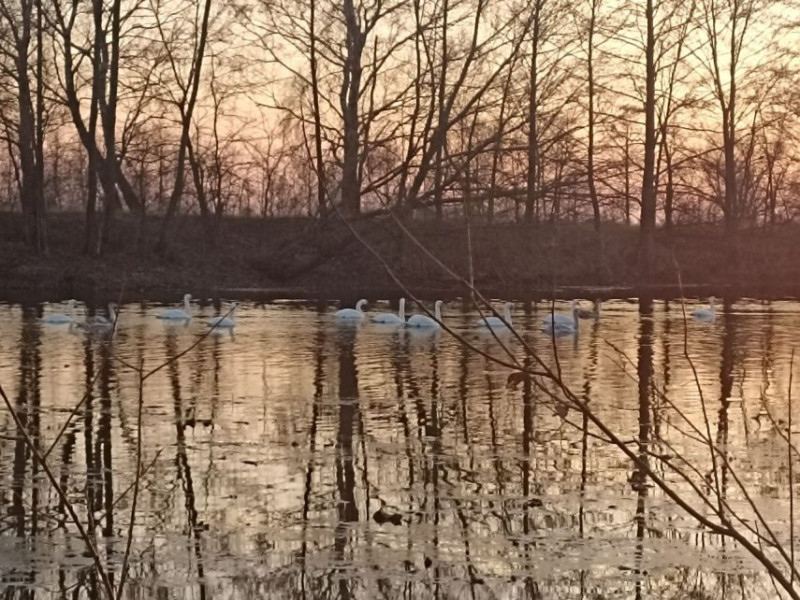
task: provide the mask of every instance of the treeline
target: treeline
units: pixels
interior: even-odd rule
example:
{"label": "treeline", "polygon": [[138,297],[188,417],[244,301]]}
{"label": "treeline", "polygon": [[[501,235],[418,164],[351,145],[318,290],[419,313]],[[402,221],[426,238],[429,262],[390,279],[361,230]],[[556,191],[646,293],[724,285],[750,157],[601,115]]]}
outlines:
{"label": "treeline", "polygon": [[649,262],[655,228],[683,222],[723,222],[732,239],[742,227],[794,220],[800,206],[795,198],[800,176],[796,163],[798,51],[793,44],[798,26],[792,0],[205,0],[0,0],[0,116],[5,152],[0,161],[0,203],[25,212],[29,242],[40,252],[47,252],[47,213],[56,209],[85,211],[85,252],[99,255],[113,230],[116,211],[163,215],[157,248],[167,247],[174,215],[189,211],[202,214],[211,234],[223,214],[345,216],[386,209],[444,219],[449,215],[531,222],[589,219],[599,228],[607,219],[641,225],[645,265]]}

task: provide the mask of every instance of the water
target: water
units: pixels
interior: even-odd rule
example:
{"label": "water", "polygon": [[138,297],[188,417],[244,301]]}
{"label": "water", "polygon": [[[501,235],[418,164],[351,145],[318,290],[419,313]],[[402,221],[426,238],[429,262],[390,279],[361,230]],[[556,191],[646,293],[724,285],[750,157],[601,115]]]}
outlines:
{"label": "water", "polygon": [[[134,531],[128,598],[740,598],[765,599],[777,596],[762,568],[737,546],[699,526],[638,471],[632,461],[598,437],[598,429],[529,384],[506,386],[511,370],[465,348],[446,333],[433,334],[365,323],[355,328],[336,325],[332,306],[293,302],[239,305],[236,332],[211,335],[144,382],[142,424],[143,476]],[[584,321],[579,338],[558,339],[555,344],[565,383],[634,449],[648,439],[653,453],[684,453],[703,475],[712,472],[708,449],[698,442],[681,414],[705,431],[702,390],[711,437],[727,451],[730,464],[782,542],[789,538],[789,459],[779,431],[789,420],[788,392],[791,354],[800,329],[797,302],[736,301],[712,324],[688,323],[687,340],[698,381],[684,355],[684,326],[680,305],[657,302],[642,315],[637,301],[606,302],[599,322]],[[151,369],[194,344],[205,330],[204,319],[217,314],[210,305],[186,328],[154,319],[161,306],[124,305],[113,344],[65,327],[37,323],[37,307],[0,304],[0,382],[43,453],[51,446],[71,411],[88,389],[87,399],[48,457],[51,469],[91,532],[116,583],[127,535],[137,452],[138,375],[131,365]],[[7,409],[0,414],[0,586],[5,598],[95,598],[102,593],[88,556],[56,493],[26,448]],[[500,341],[522,362],[526,358],[521,344],[507,335],[498,340],[472,327],[477,315],[464,304],[450,302],[442,309],[447,321],[482,352],[506,359]],[[553,341],[537,327],[549,304],[516,305],[512,315],[525,340],[553,365]],[[733,509],[747,510],[745,499],[728,471],[720,469],[726,496]],[[694,499],[687,484],[658,467],[677,488]]]}

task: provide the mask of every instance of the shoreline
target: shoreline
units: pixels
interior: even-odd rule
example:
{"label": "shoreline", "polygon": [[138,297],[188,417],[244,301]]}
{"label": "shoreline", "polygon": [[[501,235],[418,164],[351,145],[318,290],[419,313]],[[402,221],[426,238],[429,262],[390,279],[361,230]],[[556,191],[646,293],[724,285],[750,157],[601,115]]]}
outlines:
{"label": "shoreline", "polygon": [[[339,223],[321,224],[305,217],[267,220],[231,216],[220,221],[216,244],[207,238],[207,230],[198,216],[177,217],[169,252],[158,256],[152,251],[160,224],[159,218],[120,214],[103,256],[96,258],[82,254],[83,215],[55,214],[50,217],[50,256],[35,256],[22,240],[21,214],[0,213],[0,301],[15,302],[61,301],[73,298],[100,304],[113,300],[175,303],[187,292],[196,298],[264,301],[287,300],[354,302],[362,297],[374,300],[395,300],[405,294],[387,273],[383,265]],[[546,223],[532,226],[512,223],[480,223],[413,221],[405,224],[428,251],[454,272],[466,274],[472,267],[476,287],[488,298],[527,301],[576,298],[595,299],[650,297],[660,299],[719,297],[773,299],[800,297],[800,228],[790,224],[743,232],[736,252],[739,262],[731,261],[732,251],[720,226],[677,226],[669,240],[659,231],[657,258],[650,284],[638,281],[638,228],[606,222],[599,235],[585,223]],[[377,217],[357,221],[361,233],[414,295],[423,300],[468,298],[469,290],[440,267],[390,219]],[[471,261],[465,250],[474,249]]]}
{"label": "shoreline", "polygon": [[[521,302],[580,299],[586,300],[633,299],[648,297],[654,300],[674,301],[683,298],[706,298],[710,296],[732,300],[746,298],[770,301],[800,299],[800,282],[781,287],[755,286],[748,284],[706,284],[631,286],[563,286],[553,289],[477,288],[488,299]],[[353,303],[363,297],[371,301],[380,300],[395,302],[402,296],[410,300],[411,296],[394,287],[379,287],[363,288],[356,292],[343,288],[274,287],[270,288],[224,288],[187,290],[196,299],[211,302],[229,300],[259,302],[289,301],[331,303],[336,302]],[[123,292],[111,288],[75,289],[70,294],[57,287],[20,288],[0,286],[0,303],[31,305],[43,302],[63,302],[71,298],[82,299],[89,303],[103,303],[109,299],[125,303],[150,302],[173,304],[178,302],[187,289],[161,287],[128,289]],[[447,301],[467,300],[470,296],[465,289],[441,288],[410,289],[413,295],[426,303],[440,299]]]}

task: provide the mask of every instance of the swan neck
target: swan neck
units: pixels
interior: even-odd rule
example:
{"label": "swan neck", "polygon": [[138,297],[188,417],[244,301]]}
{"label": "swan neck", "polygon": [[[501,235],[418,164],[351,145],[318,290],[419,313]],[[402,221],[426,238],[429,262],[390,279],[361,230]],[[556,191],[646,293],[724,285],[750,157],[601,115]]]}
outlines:
{"label": "swan neck", "polygon": [[399,304],[399,316],[401,320],[405,320],[405,299],[401,297]]}
{"label": "swan neck", "polygon": [[436,320],[441,322],[441,303],[442,302],[438,301],[435,304],[435,312],[434,310]]}

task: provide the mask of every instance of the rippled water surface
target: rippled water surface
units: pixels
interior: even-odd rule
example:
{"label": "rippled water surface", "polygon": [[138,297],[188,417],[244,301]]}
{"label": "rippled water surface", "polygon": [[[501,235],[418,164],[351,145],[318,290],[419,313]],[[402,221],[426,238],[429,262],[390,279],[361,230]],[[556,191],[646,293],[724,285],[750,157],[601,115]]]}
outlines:
{"label": "rippled water surface", "polygon": [[[435,334],[370,324],[346,328],[333,321],[334,305],[280,302],[239,305],[235,330],[212,335],[145,381],[142,398],[142,483],[134,529],[128,598],[775,598],[770,580],[746,554],[688,518],[593,426],[528,383],[506,385],[511,369],[465,347],[445,332]],[[686,338],[698,379],[684,355],[684,325],[680,305],[656,302],[641,313],[638,301],[605,302],[600,321],[584,321],[578,338],[557,339],[555,347],[565,383],[634,448],[648,442],[658,453],[683,453],[708,474],[710,453],[689,431],[685,418],[706,430],[701,391],[711,437],[727,450],[730,463],[781,540],[789,536],[789,460],[778,430],[789,422],[790,359],[800,328],[800,303],[741,301],[726,306],[713,324],[687,323]],[[123,305],[116,337],[110,343],[71,328],[39,323],[42,306],[0,305],[0,383],[43,454],[48,451],[80,399],[89,393],[47,458],[51,469],[84,522],[116,581],[125,549],[137,457],[138,365],[150,370],[195,343],[216,311],[206,304],[188,326],[166,324],[155,318],[162,306]],[[6,598],[95,598],[101,593],[90,559],[60,500],[26,447],[9,412],[2,406],[0,423],[0,589]],[[502,343],[523,363],[523,344],[509,336],[493,337],[474,328],[477,313],[461,303],[447,303],[444,318],[478,350],[507,360]],[[526,341],[554,366],[553,341],[537,327],[550,305],[517,303],[511,312]],[[731,507],[744,506],[743,494],[723,471],[723,485]],[[391,310],[387,303],[375,302],[369,311]]]}

